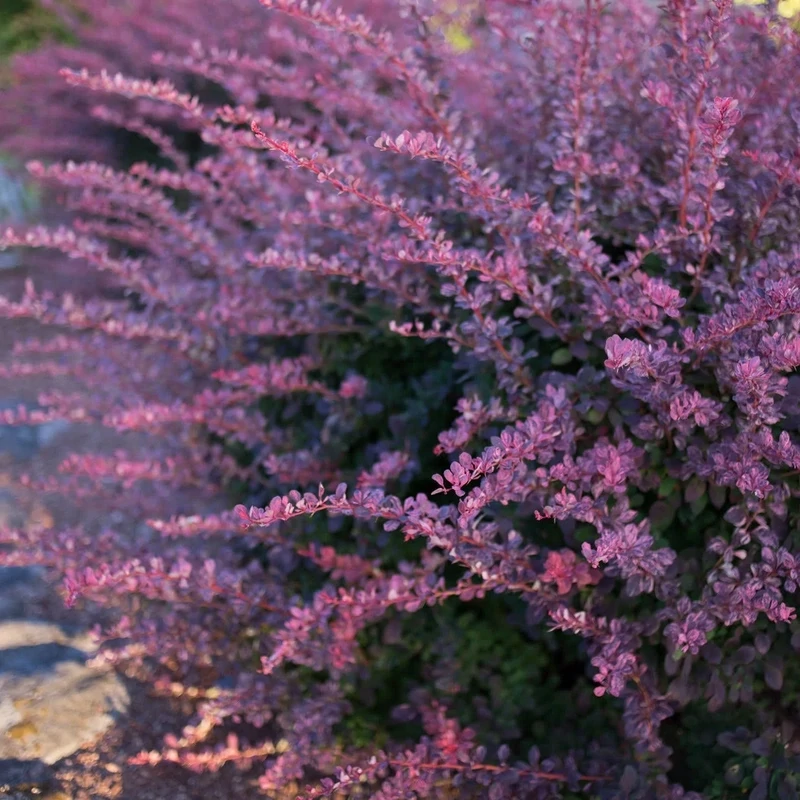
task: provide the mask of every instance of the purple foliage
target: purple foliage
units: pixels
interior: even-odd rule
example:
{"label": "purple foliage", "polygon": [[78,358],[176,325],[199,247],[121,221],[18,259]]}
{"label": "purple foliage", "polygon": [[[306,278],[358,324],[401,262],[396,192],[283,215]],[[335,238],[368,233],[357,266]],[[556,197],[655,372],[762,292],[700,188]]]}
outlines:
{"label": "purple foliage", "polygon": [[[5,425],[64,419],[148,434],[149,458],[74,455],[40,486],[145,519],[163,538],[134,541],[113,531],[3,532],[6,563],[47,563],[63,571],[70,600],[84,597],[124,609],[106,659],[141,666],[159,687],[199,686],[198,719],[142,762],[174,761],[198,770],[263,761],[262,789],[269,793],[319,772],[334,776],[306,790],[308,799],[367,790],[382,800],[421,796],[545,797],[587,786],[602,796],[688,797],[674,781],[662,724],[691,701],[713,709],[752,699],[754,678],[779,689],[798,631],[793,597],[799,580],[800,386],[791,374],[800,364],[800,93],[788,76],[800,74],[800,39],[785,21],[723,1],[669,0],[660,11],[642,2],[480,0],[465,23],[473,46],[463,53],[448,45],[435,2],[396,0],[312,5],[303,0],[130,2],[125,11],[82,0],[92,22],[74,22],[84,49],[47,48],[19,59],[17,92],[27,95],[32,109],[2,123],[6,145],[30,154],[113,158],[113,148],[87,118],[135,131],[160,148],[164,167],[138,163],[125,170],[92,162],[30,165],[31,174],[62,191],[74,216],[68,227],[6,230],[0,245],[52,250],[108,274],[136,299],[80,301],[27,289],[21,299],[0,298],[0,314],[63,326],[69,335],[19,344],[13,374],[70,374],[86,392],[43,396],[40,410],[0,411]],[[409,703],[426,734],[417,744],[389,743],[381,752],[341,751],[334,728],[350,712],[341,684],[363,662],[359,634],[391,613],[482,597],[511,592],[528,606],[528,624],[581,637],[598,695],[624,706],[624,750],[514,761],[503,748],[494,757],[436,701]],[[373,404],[373,385],[355,371],[333,378],[326,357],[340,337],[361,336],[378,324],[387,335],[442,342],[456,354],[467,386],[435,451],[453,460],[439,475],[420,475],[416,440],[386,432],[370,463],[344,465],[348,437]],[[207,492],[234,479],[265,502],[206,517],[180,504],[182,486]],[[305,542],[304,525],[319,512],[350,518],[361,544],[356,554]],[[328,574],[324,587],[302,598],[285,576],[298,558]],[[270,413],[263,398],[311,398],[318,424]],[[385,534],[425,543],[417,562],[384,563]],[[687,542],[674,517],[679,509],[717,509],[715,521]],[[271,554],[270,566],[246,565],[220,539],[263,543]],[[264,733],[253,746],[220,734],[242,720]],[[197,135],[206,149],[194,159],[182,151],[177,133]],[[236,442],[256,457],[245,467],[222,442]],[[430,479],[428,493],[401,493],[411,477]],[[745,657],[751,641],[773,661]],[[269,355],[253,361],[253,341]]]}

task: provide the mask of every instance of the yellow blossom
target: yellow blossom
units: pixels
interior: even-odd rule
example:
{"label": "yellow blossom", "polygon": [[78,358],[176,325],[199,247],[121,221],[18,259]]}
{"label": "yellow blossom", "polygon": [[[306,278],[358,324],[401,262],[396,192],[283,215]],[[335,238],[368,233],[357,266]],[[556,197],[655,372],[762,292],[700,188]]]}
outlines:
{"label": "yellow blossom", "polygon": [[467,31],[472,14],[476,8],[476,4],[468,2],[447,2],[442,4],[442,11],[433,17],[431,21],[434,27],[442,31],[445,39],[452,49],[460,53],[467,52],[473,48],[474,43]]}
{"label": "yellow blossom", "polygon": [[[781,0],[778,4],[778,10],[781,15],[787,18],[790,18],[800,14],[800,0]],[[741,5],[762,5],[765,0],[736,0],[737,3]]]}

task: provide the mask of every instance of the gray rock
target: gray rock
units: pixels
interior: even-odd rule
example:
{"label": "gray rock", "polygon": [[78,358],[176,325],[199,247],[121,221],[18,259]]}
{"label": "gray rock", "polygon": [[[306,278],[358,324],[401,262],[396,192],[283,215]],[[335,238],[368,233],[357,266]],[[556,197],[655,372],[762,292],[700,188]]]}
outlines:
{"label": "gray rock", "polygon": [[22,716],[9,698],[4,698],[0,700],[0,733],[4,733],[11,728],[22,721]]}
{"label": "gray rock", "polygon": [[[43,569],[32,567],[0,567],[0,623],[13,619],[34,618],[41,608],[56,601],[61,603],[60,599],[56,598],[53,588],[45,582]],[[13,514],[3,515],[3,492],[0,489],[0,522],[13,522]]]}
{"label": "gray rock", "polygon": [[0,696],[3,700],[0,706],[0,759],[36,760],[50,765],[96,740],[128,709],[129,695],[123,683],[113,672],[88,666],[86,662],[92,651],[92,644],[87,634],[71,635],[59,626],[45,622],[23,621],[0,622]]}
{"label": "gray rock", "polygon": [[[38,425],[0,425],[0,455],[6,455],[13,461],[23,461],[31,459],[42,448],[50,447],[58,438],[72,427],[71,423],[65,420],[56,420]],[[0,399],[0,410],[10,410],[14,411],[22,404],[17,400],[12,398]]]}
{"label": "gray rock", "polygon": [[[32,458],[39,446],[39,440],[36,426],[24,425],[8,426],[0,426],[0,455],[7,454],[12,460],[17,461]],[[0,402],[0,410],[11,409],[16,409],[17,404]]]}
{"label": "gray rock", "polygon": [[[22,182],[11,175],[7,168],[0,162],[0,227],[17,224],[24,221],[29,215],[35,200]],[[20,266],[19,254],[14,251],[0,251],[0,269],[12,269]]]}
{"label": "gray rock", "polygon": [[55,439],[72,427],[71,422],[64,420],[54,420],[37,426],[37,444],[41,447],[47,447],[51,445]]}

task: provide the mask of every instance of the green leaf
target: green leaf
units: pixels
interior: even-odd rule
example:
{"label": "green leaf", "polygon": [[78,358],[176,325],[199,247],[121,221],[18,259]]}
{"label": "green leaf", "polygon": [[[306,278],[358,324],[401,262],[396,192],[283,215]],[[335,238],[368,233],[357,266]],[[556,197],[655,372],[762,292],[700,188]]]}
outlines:
{"label": "green leaf", "polygon": [[551,362],[553,366],[562,366],[568,364],[573,358],[572,354],[568,348],[559,348],[551,355]]}
{"label": "green leaf", "polygon": [[640,493],[636,492],[631,495],[629,500],[631,508],[638,508],[642,506],[645,500],[644,496]]}
{"label": "green leaf", "polygon": [[708,504],[709,499],[707,494],[703,494],[690,504],[691,510],[694,515],[697,516],[703,512]]}
{"label": "green leaf", "polygon": [[590,423],[596,425],[600,423],[604,419],[605,415],[603,412],[595,408],[591,408],[583,417]]}
{"label": "green leaf", "polygon": [[674,521],[675,511],[670,505],[660,499],[651,505],[649,516],[651,524],[656,531],[663,531]]}
{"label": "green leaf", "polygon": [[696,477],[690,480],[685,489],[684,496],[686,502],[692,504],[706,493],[706,482],[700,478]]}
{"label": "green leaf", "polygon": [[658,491],[658,496],[661,498],[666,498],[672,495],[675,491],[678,485],[678,480],[671,478],[664,478],[661,482]]}

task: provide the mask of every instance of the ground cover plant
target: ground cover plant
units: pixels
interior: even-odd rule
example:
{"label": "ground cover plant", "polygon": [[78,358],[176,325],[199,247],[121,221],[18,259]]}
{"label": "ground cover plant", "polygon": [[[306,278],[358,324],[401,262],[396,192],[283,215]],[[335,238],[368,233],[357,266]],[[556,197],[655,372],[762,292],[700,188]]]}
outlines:
{"label": "ground cover plant", "polygon": [[[148,434],[148,456],[74,456],[53,476],[26,483],[79,498],[108,514],[103,530],[3,531],[6,563],[46,563],[63,572],[69,602],[90,598],[120,612],[106,631],[106,658],[195,705],[193,722],[140,762],[174,761],[198,770],[257,765],[268,796],[297,785],[301,797],[752,797],[795,798],[800,770],[797,592],[800,388],[800,91],[788,77],[800,73],[799,35],[772,7],[739,10],[724,0],[667,4],[488,0],[461,6],[393,0],[336,6],[292,0],[228,3],[133,3],[123,9],[86,1],[79,20],[106,48],[44,51],[22,58],[17,92],[38,84],[71,133],[35,130],[44,157],[82,146],[79,125],[87,124],[86,149],[114,161],[120,154],[90,120],[121,125],[152,144],[147,161],[32,163],[28,171],[61,194],[73,217],[69,225],[5,230],[2,246],[55,252],[106,274],[114,291],[87,301],[41,294],[31,282],[21,298],[0,298],[0,313],[64,327],[64,336],[19,343],[7,378],[37,372],[84,383],[85,390],[43,395],[40,409],[2,412],[5,425],[66,419]],[[230,511],[199,515],[186,488],[205,495],[228,492]],[[33,69],[69,56],[58,92]],[[114,531],[114,511],[148,521],[138,537]],[[123,48],[124,12],[144,31]],[[127,76],[103,70],[106,51],[112,67],[128,57]]]}

